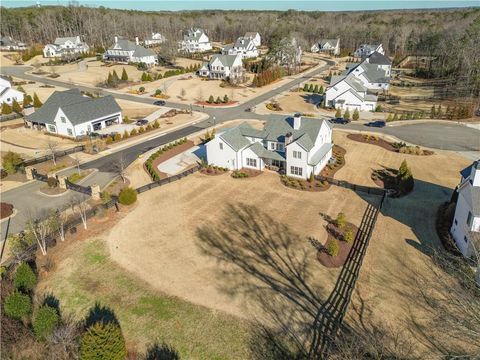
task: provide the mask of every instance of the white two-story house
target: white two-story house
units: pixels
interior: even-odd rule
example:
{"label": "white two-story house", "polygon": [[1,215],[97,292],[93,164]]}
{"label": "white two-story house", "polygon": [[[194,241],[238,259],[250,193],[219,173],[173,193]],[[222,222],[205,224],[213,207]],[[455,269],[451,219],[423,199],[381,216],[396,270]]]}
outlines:
{"label": "white two-story house", "polygon": [[24,93],[18,90],[12,88],[10,81],[0,77],[0,105],[4,103],[8,103],[6,104],[11,105],[15,99],[18,103],[22,103],[24,99]]}
{"label": "white two-story house", "polygon": [[104,60],[108,61],[126,63],[143,63],[149,66],[155,66],[158,62],[158,58],[157,54],[150,49],[147,49],[139,44],[139,40],[137,36],[135,42],[134,42],[115,36],[115,43],[110,47],[106,51],[103,56]]}
{"label": "white two-story house", "polygon": [[209,62],[204,63],[201,68],[197,72],[197,74],[202,77],[207,77],[212,79],[231,80],[238,78],[244,75],[244,70],[243,66],[242,57],[240,54],[234,55],[221,55],[217,54],[212,56]]}
{"label": "white two-story house", "polygon": [[475,255],[475,251],[480,254],[480,220],[480,159],[461,171],[461,181],[457,188],[458,196],[454,218],[451,228],[451,233],[458,248],[465,257],[471,257]]}
{"label": "white two-story house", "polygon": [[211,50],[212,48],[211,44],[208,37],[204,31],[204,30],[197,28],[190,29],[184,34],[183,39],[179,44],[179,51],[190,53],[203,52]]}
{"label": "white two-story house", "polygon": [[248,37],[252,39],[255,46],[258,48],[261,46],[261,35],[257,32],[246,32],[244,36],[245,37],[247,38]]}
{"label": "white two-story house", "polygon": [[372,53],[377,52],[381,54],[385,54],[385,52],[382,44],[361,44],[357,50],[355,50],[354,55],[356,57],[360,57],[362,58],[367,57],[372,54]]}
{"label": "white two-story house", "polygon": [[322,39],[315,43],[311,48],[311,52],[315,52],[316,53],[320,52],[323,53],[327,53],[335,55],[339,55],[340,53],[340,39],[336,38],[338,39]]}
{"label": "white two-story house", "polygon": [[145,38],[143,43],[145,47],[150,47],[162,44],[163,43],[167,40],[166,39],[162,34],[158,33],[151,33],[151,36]]}
{"label": "white two-story house", "polygon": [[222,49],[222,54],[227,55],[236,55],[238,54],[242,56],[242,58],[255,58],[259,56],[259,52],[251,37],[239,37],[235,43],[227,45]]}
{"label": "white two-story house", "polygon": [[96,99],[82,95],[79,90],[74,88],[66,91],[55,91],[47,100],[42,107],[26,117],[26,123],[33,128],[68,137],[75,138],[87,135],[90,133],[98,131],[110,125],[122,123],[122,112],[120,107],[111,95]]}
{"label": "white two-story house", "polygon": [[368,89],[354,74],[350,73],[351,74],[340,76],[332,76],[330,84],[325,93],[325,104],[326,106],[344,110],[354,111],[356,109],[359,111],[372,111],[376,108],[377,96],[368,93]]}
{"label": "white two-story house", "polygon": [[268,120],[262,130],[252,128],[249,124],[245,123],[233,128],[218,133],[213,140],[209,141],[206,145],[207,162],[212,165],[224,167],[234,171],[243,168],[248,168],[262,171],[266,167],[275,167],[284,170],[287,176],[307,179],[311,174],[318,175],[332,156],[332,129],[327,121],[316,119],[303,119],[299,113],[292,117],[281,120],[275,119]]}
{"label": "white two-story house", "polygon": [[72,54],[88,53],[90,50],[89,46],[84,42],[81,41],[80,36],[73,37],[66,37],[56,38],[54,44],[48,44],[44,47],[43,52],[43,56],[46,58],[53,58],[60,57]]}
{"label": "white two-story house", "polygon": [[27,49],[27,45],[25,43],[14,40],[12,37],[8,36],[1,36],[0,39],[0,50],[7,51],[23,51]]}

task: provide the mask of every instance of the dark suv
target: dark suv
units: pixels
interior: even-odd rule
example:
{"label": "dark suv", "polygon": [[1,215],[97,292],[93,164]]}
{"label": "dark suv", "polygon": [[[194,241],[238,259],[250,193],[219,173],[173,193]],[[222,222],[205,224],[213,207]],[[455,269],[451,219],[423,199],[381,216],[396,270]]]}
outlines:
{"label": "dark suv", "polygon": [[375,127],[382,128],[386,126],[386,122],[383,120],[376,120],[378,121],[373,121],[366,124],[364,125],[371,127]]}
{"label": "dark suv", "polygon": [[141,120],[137,120],[135,124],[138,126],[142,126],[148,124],[148,120],[144,119],[139,119]]}
{"label": "dark suv", "polygon": [[330,119],[330,122],[336,124],[347,124],[351,121],[342,117],[338,117],[340,118],[334,118]]}

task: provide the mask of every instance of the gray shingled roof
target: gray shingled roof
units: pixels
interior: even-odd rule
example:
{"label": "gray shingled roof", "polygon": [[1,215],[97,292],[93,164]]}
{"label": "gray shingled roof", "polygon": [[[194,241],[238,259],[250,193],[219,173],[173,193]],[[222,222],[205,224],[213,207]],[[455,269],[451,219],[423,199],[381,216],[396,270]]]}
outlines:
{"label": "gray shingled roof", "polygon": [[94,99],[82,95],[78,89],[72,89],[61,92],[56,91],[50,96],[43,106],[27,117],[27,120],[39,123],[54,124],[54,119],[60,108],[63,111],[69,120],[73,125],[77,125],[121,111],[121,109],[113,97],[109,95],[98,99]]}
{"label": "gray shingled roof", "polygon": [[109,49],[110,50],[114,50],[116,45],[118,45],[119,46],[121,50],[128,51],[134,51],[133,55],[131,56],[136,57],[155,56],[156,54],[151,49],[147,49],[144,47],[140,45],[138,45],[134,42],[126,39],[120,39],[117,39],[117,43],[113,44]]}
{"label": "gray shingled roof", "polygon": [[473,216],[478,217],[480,217],[480,187],[476,186],[470,186],[470,192],[472,211]]}
{"label": "gray shingled roof", "polygon": [[225,141],[227,144],[231,146],[233,150],[237,151],[249,145],[250,143],[242,134],[239,128],[237,127],[236,127],[234,128],[226,131],[219,135],[221,139]]}
{"label": "gray shingled roof", "polygon": [[55,39],[54,44],[57,45],[62,45],[68,41],[70,40],[71,42],[76,43],[77,39],[76,35],[75,37],[59,37]]}
{"label": "gray shingled roof", "polygon": [[184,36],[184,40],[187,41],[197,41],[200,39],[201,35],[205,33],[203,29],[193,28],[188,30]]}
{"label": "gray shingled roof", "polygon": [[250,37],[239,37],[236,41],[234,45],[235,48],[240,49],[246,49],[249,44],[252,40],[252,38]]}
{"label": "gray shingled roof", "polygon": [[338,43],[339,39],[321,39],[316,43],[319,45],[323,48],[328,42],[331,46],[336,47],[337,43]]}
{"label": "gray shingled roof", "polygon": [[364,70],[364,74],[367,79],[372,83],[388,83],[390,78],[386,75],[386,71],[378,67],[377,65],[369,63],[365,61],[358,66],[362,67]]}
{"label": "gray shingled roof", "polygon": [[333,146],[333,144],[331,143],[325,143],[316,151],[314,155],[310,157],[309,164],[310,165],[314,166],[318,164],[325,156],[328,152]]}
{"label": "gray shingled roof", "polygon": [[386,56],[376,51],[375,50],[368,58],[368,60],[370,64],[381,65],[391,65],[392,63],[390,59]]}
{"label": "gray shingled roof", "polygon": [[232,67],[237,55],[228,55],[216,54],[214,55],[213,55],[209,62],[211,64],[217,59],[226,67]]}

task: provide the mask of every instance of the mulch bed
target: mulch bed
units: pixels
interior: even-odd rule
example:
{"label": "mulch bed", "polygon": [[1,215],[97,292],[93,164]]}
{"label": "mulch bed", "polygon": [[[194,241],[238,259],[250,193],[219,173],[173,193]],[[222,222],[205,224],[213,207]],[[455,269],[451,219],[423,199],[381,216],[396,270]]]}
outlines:
{"label": "mulch bed", "polygon": [[422,149],[418,146],[408,146],[402,143],[402,147],[394,146],[395,143],[389,142],[375,135],[357,134],[348,134],[347,138],[351,140],[363,143],[371,144],[379,146],[387,150],[388,151],[412,155],[433,155],[434,151]]}
{"label": "mulch bed", "polygon": [[336,172],[342,168],[345,164],[345,157],[346,151],[343,147],[336,145],[334,145],[332,149],[332,154],[335,158],[339,159],[343,159],[343,162],[342,160],[338,161],[335,165],[326,165],[322,171],[320,172],[320,176],[328,177],[333,178]]}
{"label": "mulch bed", "polygon": [[[155,170],[161,179],[163,178],[167,178],[168,176],[169,175],[158,170],[158,165],[163,162],[187,150],[191,148],[195,145],[193,141],[189,140],[187,142],[180,145],[175,146],[171,149],[165,152],[164,152],[160,155],[152,162],[152,166]],[[150,175],[150,174],[146,168],[146,167],[144,163],[143,167],[146,172]]]}
{"label": "mulch bed", "polygon": [[410,193],[413,189],[413,187],[410,191],[402,190],[397,179],[398,169],[388,168],[384,167],[383,169],[375,170],[372,172],[371,177],[372,181],[379,187],[391,191],[390,197],[399,197],[404,196]]}
{"label": "mulch bed", "polygon": [[236,101],[230,101],[226,103],[218,103],[220,104],[213,103],[209,103],[205,101],[198,101],[194,103],[196,104],[194,105],[206,106],[210,106],[215,107],[231,105],[239,103]]}
{"label": "mulch bed", "polygon": [[[329,223],[327,226],[328,237],[326,242],[322,250],[318,251],[317,258],[321,264],[328,268],[335,268],[340,267],[344,265],[347,259],[349,252],[353,245],[353,241],[349,243],[343,240],[343,235],[346,230],[351,230],[353,234],[353,238],[355,239],[358,229],[358,227],[351,223],[346,222],[344,229],[339,228],[333,223]],[[335,241],[333,240],[337,240],[339,245],[339,251],[338,255],[334,257],[329,255],[327,251],[327,248],[330,242]]]}
{"label": "mulch bed", "polygon": [[13,205],[8,203],[1,202],[0,205],[0,219],[3,219],[13,214]]}
{"label": "mulch bed", "polygon": [[[232,177],[238,179],[250,178],[255,177],[263,173],[262,172],[262,171],[257,170],[248,168],[242,168],[239,170],[233,171],[232,173]],[[246,177],[234,177],[234,175],[237,171],[238,174],[238,172],[243,173],[247,175]]]}
{"label": "mulch bed", "polygon": [[200,170],[200,173],[210,176],[214,176],[223,174],[228,171],[224,169],[212,166],[206,166]]}
{"label": "mulch bed", "polygon": [[162,118],[173,117],[179,114],[189,114],[189,111],[185,110],[183,110],[171,109],[159,117]]}
{"label": "mulch bed", "polygon": [[64,189],[57,186],[52,188],[48,186],[43,186],[45,187],[40,188],[40,192],[46,195],[52,196],[57,195],[59,195],[64,193],[68,190],[66,189]]}

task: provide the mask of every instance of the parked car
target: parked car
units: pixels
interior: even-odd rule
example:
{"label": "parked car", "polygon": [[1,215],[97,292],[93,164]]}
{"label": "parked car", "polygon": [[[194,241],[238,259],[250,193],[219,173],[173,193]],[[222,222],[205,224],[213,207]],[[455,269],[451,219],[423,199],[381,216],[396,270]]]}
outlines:
{"label": "parked car", "polygon": [[371,127],[375,127],[382,128],[386,126],[386,122],[383,120],[376,120],[378,121],[373,121],[366,124],[364,125]]}
{"label": "parked car", "polygon": [[330,119],[330,122],[336,124],[347,124],[351,121],[341,117],[338,118],[334,118]]}
{"label": "parked car", "polygon": [[152,104],[159,106],[165,106],[166,104],[167,103],[163,100],[158,100],[156,101]]}
{"label": "parked car", "polygon": [[134,123],[138,126],[142,126],[148,124],[148,120],[144,119],[140,119],[138,120]]}

